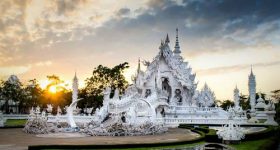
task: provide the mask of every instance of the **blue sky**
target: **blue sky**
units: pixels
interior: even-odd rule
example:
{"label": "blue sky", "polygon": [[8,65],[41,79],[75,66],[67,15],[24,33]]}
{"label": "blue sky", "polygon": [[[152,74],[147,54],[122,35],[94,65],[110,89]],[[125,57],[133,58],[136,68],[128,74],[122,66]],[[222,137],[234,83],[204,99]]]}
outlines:
{"label": "blue sky", "polygon": [[55,0],[51,1],[31,0],[2,0],[0,4],[0,75],[4,79],[11,74],[17,74],[24,83],[29,79],[36,78],[43,82],[47,75],[54,74],[58,75],[64,80],[70,83],[76,69],[82,86],[83,80],[91,75],[92,70],[99,64],[113,66],[126,61],[130,64],[131,68],[126,71],[127,80],[135,71],[138,57],[145,60],[150,60],[157,54],[160,41],[169,32],[172,47],[174,47],[175,37],[175,29],[179,27],[179,37],[183,56],[197,74],[198,88],[202,87],[205,82],[214,90],[218,99],[232,99],[233,88],[237,85],[243,94],[247,94],[247,80],[251,63],[257,78],[257,90],[268,93],[272,90],[280,89],[280,58],[280,1],[274,0],[172,0],[145,0],[141,1],[125,0],[81,0],[69,1]]}

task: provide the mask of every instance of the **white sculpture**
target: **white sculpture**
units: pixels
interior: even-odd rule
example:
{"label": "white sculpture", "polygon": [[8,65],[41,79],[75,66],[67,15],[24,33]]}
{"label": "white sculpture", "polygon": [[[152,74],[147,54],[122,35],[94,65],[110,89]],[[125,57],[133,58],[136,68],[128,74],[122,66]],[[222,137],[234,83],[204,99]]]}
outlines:
{"label": "white sculpture", "polygon": [[73,88],[72,97],[72,104],[71,102],[70,106],[67,107],[67,121],[71,128],[77,128],[77,126],[73,117],[73,111],[76,107],[78,102],[79,101],[82,99],[78,99],[78,79],[76,75],[76,74],[75,72],[75,76],[74,76],[72,88]]}
{"label": "white sculpture", "polygon": [[93,107],[91,108],[84,108],[84,112],[90,115],[93,109]]}
{"label": "white sculpture", "polygon": [[47,104],[47,111],[50,115],[52,112],[53,108],[52,104]]}
{"label": "white sculpture", "polygon": [[60,107],[59,105],[57,108],[57,116],[61,116],[62,112],[61,108]]}
{"label": "white sculpture", "polygon": [[223,125],[222,129],[217,131],[217,133],[218,137],[223,139],[224,142],[230,142],[234,141],[235,142],[245,138],[245,134],[244,133],[237,122],[236,122],[231,118],[229,118],[229,119],[225,125]]}
{"label": "white sculpture", "polygon": [[38,105],[34,111],[34,109],[33,107],[31,108],[29,116],[24,128],[23,129],[24,132],[32,134],[44,134],[49,133],[49,132],[52,128],[52,124],[48,125],[47,120],[46,112],[43,110],[41,114],[40,109],[40,108]]}
{"label": "white sculpture", "polygon": [[36,116],[41,113],[40,108],[41,107],[37,106],[34,113],[35,113]]}
{"label": "white sculpture", "polygon": [[29,116],[35,117],[33,116],[35,116],[35,112],[34,107],[31,107],[30,111],[29,112]]}

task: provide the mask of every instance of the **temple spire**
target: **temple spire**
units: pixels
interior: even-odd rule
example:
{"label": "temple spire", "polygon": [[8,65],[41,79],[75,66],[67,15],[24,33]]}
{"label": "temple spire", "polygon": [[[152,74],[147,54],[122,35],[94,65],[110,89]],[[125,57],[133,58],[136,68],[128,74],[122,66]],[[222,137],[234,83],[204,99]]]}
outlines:
{"label": "temple spire", "polygon": [[140,59],[139,57],[138,59],[138,66],[137,71],[138,75],[140,71],[141,70]]}
{"label": "temple spire", "polygon": [[76,70],[75,73],[73,80],[72,87],[73,92],[72,90],[72,102],[77,101],[78,97],[78,77],[77,79]]}
{"label": "temple spire", "polygon": [[167,35],[165,40],[165,44],[168,44],[170,42],[168,34]]}
{"label": "temple spire", "polygon": [[234,105],[235,107],[239,107],[240,103],[240,99],[239,95],[240,97],[239,93],[239,89],[237,88],[237,84],[234,90],[234,98],[233,96],[234,100]]}
{"label": "temple spire", "polygon": [[256,94],[256,79],[254,74],[253,73],[252,64],[251,66],[251,72],[248,79],[249,81],[248,80],[249,94],[250,100],[251,112],[254,112],[255,110],[256,100],[256,96],[255,98]]}
{"label": "temple spire", "polygon": [[253,75],[253,71],[252,66],[251,64],[251,75]]}
{"label": "temple spire", "polygon": [[178,36],[178,28],[176,28],[176,41],[174,49],[175,48],[174,50],[174,54],[180,54],[181,53],[180,48]]}

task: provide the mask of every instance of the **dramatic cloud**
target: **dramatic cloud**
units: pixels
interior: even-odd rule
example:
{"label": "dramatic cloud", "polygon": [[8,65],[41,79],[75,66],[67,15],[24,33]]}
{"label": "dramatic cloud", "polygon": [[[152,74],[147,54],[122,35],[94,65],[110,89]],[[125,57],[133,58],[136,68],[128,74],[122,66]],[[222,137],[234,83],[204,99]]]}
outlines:
{"label": "dramatic cloud", "polygon": [[[198,70],[197,73],[201,75],[214,75],[233,72],[236,72],[244,70],[248,71],[248,66],[250,66],[251,64],[244,64],[242,65],[237,65],[231,66],[219,67],[207,69],[202,70]],[[252,64],[252,66],[255,68],[262,67],[266,67],[271,66],[280,65],[280,61],[273,61],[275,62],[264,63],[260,63]]]}
{"label": "dramatic cloud", "polygon": [[[160,0],[146,0],[142,1],[122,0],[115,1],[107,0],[44,0],[40,1],[34,0],[1,0],[0,5],[0,67],[5,75],[10,73],[21,74],[21,78],[42,77],[54,73],[63,74],[65,78],[70,79],[75,69],[79,69],[83,80],[87,77],[95,66],[102,64],[112,66],[127,60],[133,66],[137,63],[137,58],[150,59],[157,53],[160,41],[168,32],[171,40],[170,46],[174,47],[175,28],[179,27],[179,37],[183,56],[193,64],[200,75],[223,74],[228,71],[234,71],[250,64],[259,64],[263,63],[260,57],[264,52],[269,51],[265,59],[265,63],[272,63],[278,60],[280,45],[280,1],[274,0]],[[232,61],[217,58],[213,60],[211,56],[217,54],[222,55]],[[235,53],[245,53],[250,56],[241,59],[238,55],[231,56]],[[43,69],[45,67],[53,67],[49,70]],[[8,70],[21,70],[12,72]],[[204,68],[213,68],[208,70]],[[260,68],[265,66],[259,65]]]}

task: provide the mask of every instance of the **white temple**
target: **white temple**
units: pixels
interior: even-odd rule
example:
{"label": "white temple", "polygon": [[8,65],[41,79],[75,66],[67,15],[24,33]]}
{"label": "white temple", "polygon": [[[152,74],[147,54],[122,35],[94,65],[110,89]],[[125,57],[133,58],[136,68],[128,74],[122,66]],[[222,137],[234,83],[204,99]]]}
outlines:
{"label": "white temple", "polygon": [[[215,95],[206,83],[201,90],[197,90],[197,82],[195,82],[196,75],[192,73],[192,69],[181,55],[181,51],[179,43],[178,32],[176,28],[176,40],[173,52],[169,46],[170,42],[168,34],[164,41],[161,41],[157,55],[150,61],[142,61],[147,70],[141,70],[141,64],[139,59],[136,74],[133,78],[134,84],[129,86],[123,95],[120,95],[118,89],[114,89],[114,96],[110,99],[111,88],[107,87],[104,91],[103,105],[101,108],[97,108],[92,116],[79,116],[72,113],[76,109],[76,105],[79,100],[77,97],[78,89],[78,80],[75,74],[73,82],[73,88],[72,103],[67,109],[67,115],[58,115],[56,116],[48,115],[47,122],[57,124],[61,122],[67,122],[72,129],[79,127],[78,123],[83,127],[84,132],[91,135],[141,135],[161,133],[166,131],[166,127],[176,127],[180,124],[219,125],[227,124],[231,115],[231,121],[237,124],[252,124],[259,123],[258,116],[266,120],[265,124],[274,125],[278,125],[274,120],[275,111],[273,103],[263,105],[255,102],[256,81],[252,69],[249,78],[249,87],[251,111],[251,119],[248,121],[246,114],[239,105],[239,91],[236,86],[234,93],[234,98],[235,108],[230,107],[227,111],[215,105]],[[262,111],[258,109],[260,105],[265,108]],[[46,109],[51,110],[52,108]]]}
{"label": "white temple", "polygon": [[[176,40],[173,52],[169,46],[170,42],[168,34],[163,42],[162,40],[161,42],[158,53],[151,62],[147,61],[142,61],[146,68],[145,72],[141,70],[140,59],[138,62],[138,68],[135,77],[133,78],[134,84],[129,87],[120,99],[116,91],[114,98],[110,99],[107,93],[110,93],[110,90],[104,92],[104,98],[103,107],[96,111],[96,114],[101,122],[106,120],[106,116],[118,116],[126,114],[125,120],[129,122],[141,122],[146,119],[155,122],[162,123],[166,126],[170,126],[177,127],[180,123],[197,124],[221,124],[228,119],[228,113],[221,108],[214,105],[215,96],[206,83],[200,91],[196,90],[197,84],[195,81],[195,75],[192,71],[192,69],[189,65],[183,58],[181,55],[178,36],[178,29],[176,29]],[[247,118],[243,117],[244,118],[235,118],[240,122],[246,122]]]}

